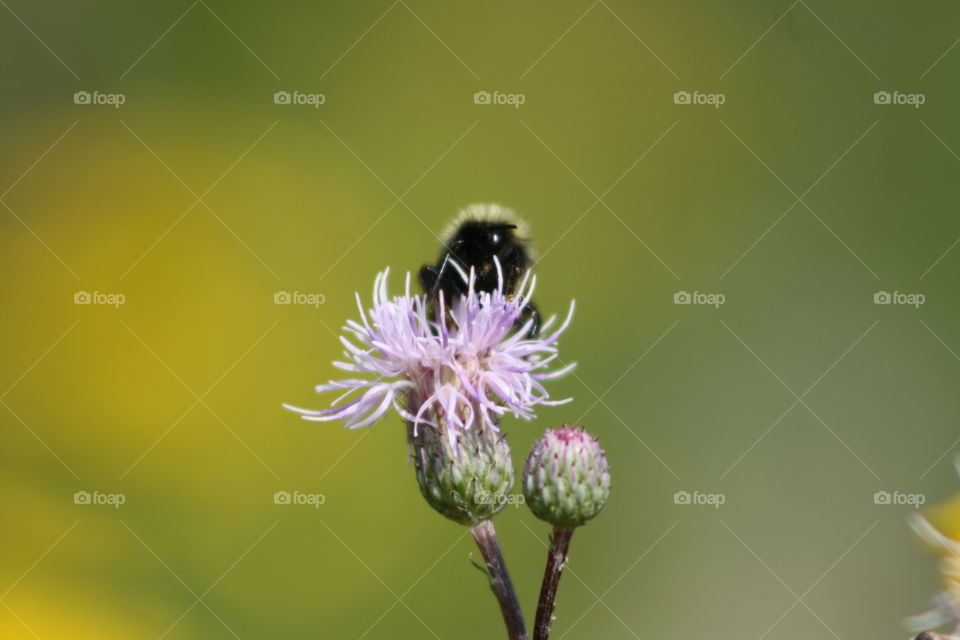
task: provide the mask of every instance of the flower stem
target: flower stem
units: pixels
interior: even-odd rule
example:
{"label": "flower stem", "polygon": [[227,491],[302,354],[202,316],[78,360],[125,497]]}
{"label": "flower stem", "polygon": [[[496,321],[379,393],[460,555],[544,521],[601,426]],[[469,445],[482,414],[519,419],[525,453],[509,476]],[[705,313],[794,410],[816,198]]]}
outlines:
{"label": "flower stem", "polygon": [[509,640],[527,640],[527,634],[521,609],[500,548],[492,521],[486,520],[472,527],[471,532],[488,568],[488,575],[491,589],[499,604],[506,628]]}
{"label": "flower stem", "polygon": [[554,529],[551,539],[551,544],[548,554],[547,563],[542,584],[534,628],[534,640],[548,640],[552,622],[559,582],[567,559],[567,554],[574,529]]}

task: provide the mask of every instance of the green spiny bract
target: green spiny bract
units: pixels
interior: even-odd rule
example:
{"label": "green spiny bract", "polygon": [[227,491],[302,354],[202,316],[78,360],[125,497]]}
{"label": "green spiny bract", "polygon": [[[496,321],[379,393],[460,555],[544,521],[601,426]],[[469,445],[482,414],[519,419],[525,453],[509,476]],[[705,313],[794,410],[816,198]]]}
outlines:
{"label": "green spiny bract", "polygon": [[600,512],[607,500],[611,483],[608,462],[598,440],[584,430],[563,425],[558,429],[548,430],[534,445],[527,459],[522,479],[523,490],[526,502],[536,516],[560,529],[572,529],[583,524]]}
{"label": "green spiny bract", "polygon": [[425,424],[418,425],[416,435],[408,428],[418,483],[423,496],[434,509],[451,520],[470,526],[491,518],[507,504],[508,492],[513,485],[514,473],[509,446],[501,433],[495,431],[478,421],[472,428],[444,431]]}

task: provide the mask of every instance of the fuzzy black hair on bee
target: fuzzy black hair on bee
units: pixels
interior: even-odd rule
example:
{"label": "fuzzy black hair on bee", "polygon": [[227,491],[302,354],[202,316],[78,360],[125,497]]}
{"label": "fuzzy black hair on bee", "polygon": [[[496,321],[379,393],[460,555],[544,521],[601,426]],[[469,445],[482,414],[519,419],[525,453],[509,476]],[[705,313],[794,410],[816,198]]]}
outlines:
{"label": "fuzzy black hair on bee", "polygon": [[[529,240],[529,227],[514,211],[495,204],[475,204],[462,209],[441,236],[443,246],[436,264],[424,264],[419,273],[420,282],[425,292],[430,295],[433,306],[437,303],[441,291],[447,304],[467,293],[468,285],[461,274],[474,270],[476,291],[496,291],[502,276],[504,293],[509,296],[516,294],[527,271],[534,263],[535,255]],[[533,303],[528,303],[518,321],[520,326],[530,321],[529,337],[537,337],[540,325],[540,315]]]}

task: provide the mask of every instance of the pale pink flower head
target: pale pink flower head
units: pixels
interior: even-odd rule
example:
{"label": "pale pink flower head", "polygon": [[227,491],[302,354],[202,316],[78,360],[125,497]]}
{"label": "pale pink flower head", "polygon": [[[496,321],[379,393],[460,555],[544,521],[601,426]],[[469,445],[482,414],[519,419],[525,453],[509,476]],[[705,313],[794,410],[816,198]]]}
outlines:
{"label": "pale pink flower head", "polygon": [[463,274],[470,284],[468,292],[447,306],[441,295],[435,318],[430,315],[427,295],[411,293],[411,278],[408,272],[403,295],[388,295],[389,268],[376,276],[371,307],[365,311],[358,294],[359,321],[349,320],[343,330],[344,360],[332,364],[355,376],[316,386],[317,392],[342,391],[327,410],[312,410],[283,405],[312,421],[343,421],[349,429],[371,425],[393,409],[416,430],[422,424],[438,427],[437,417],[441,415],[448,435],[482,424],[498,431],[500,418],[507,414],[527,420],[535,418],[535,406],[561,404],[571,400],[552,400],[543,382],[569,372],[574,365],[551,368],[557,358],[557,342],[572,318],[573,302],[563,323],[555,329],[556,315],[545,321],[537,338],[528,336],[530,325],[516,326],[535,288],[535,278],[528,275],[514,295],[504,294],[502,281],[496,292],[475,291],[473,274]]}

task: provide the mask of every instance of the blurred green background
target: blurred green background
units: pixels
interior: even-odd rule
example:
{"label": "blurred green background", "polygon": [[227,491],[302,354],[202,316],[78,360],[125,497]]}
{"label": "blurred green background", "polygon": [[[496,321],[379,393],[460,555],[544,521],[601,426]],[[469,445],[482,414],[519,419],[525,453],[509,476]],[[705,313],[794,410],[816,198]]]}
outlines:
{"label": "blurred green background", "polygon": [[[875,504],[876,491],[940,502],[954,491],[960,363],[959,249],[960,139],[956,3],[704,2],[329,2],[3,2],[0,6],[0,203],[2,330],[0,635],[6,638],[497,638],[503,629],[466,531],[434,514],[419,497],[399,421],[392,417],[363,432],[301,421],[279,405],[321,406],[311,387],[333,376],[339,326],[355,314],[353,291],[367,294],[378,269],[415,270],[439,251],[436,235],[458,208],[475,201],[498,201],[527,215],[540,250],[538,304],[548,314],[579,304],[560,354],[580,367],[550,389],[574,403],[542,411],[538,421],[505,423],[518,463],[546,426],[580,421],[601,438],[614,470],[614,491],[604,514],[577,534],[560,598],[554,638],[646,638],[708,634],[715,638],[902,637],[901,617],[922,610],[937,584],[933,560],[920,549],[903,522],[912,505]],[[519,507],[496,518],[515,583],[532,620],[548,527]],[[923,306],[873,304],[878,291],[924,294]],[[277,291],[323,294],[322,306],[273,304]],[[277,491],[324,495],[322,506],[274,504]],[[79,291],[124,295],[122,306],[73,304]],[[723,495],[722,507],[674,504],[677,492]],[[683,291],[724,294],[723,306],[673,303]],[[674,103],[677,91],[724,95],[723,106]],[[924,95],[923,106],[874,103],[877,91]],[[524,95],[523,106],[474,103],[479,91]],[[323,105],[274,103],[277,91],[325,96]],[[123,495],[124,505],[74,503],[81,491]],[[123,95],[123,105],[74,103],[80,92]]]}

